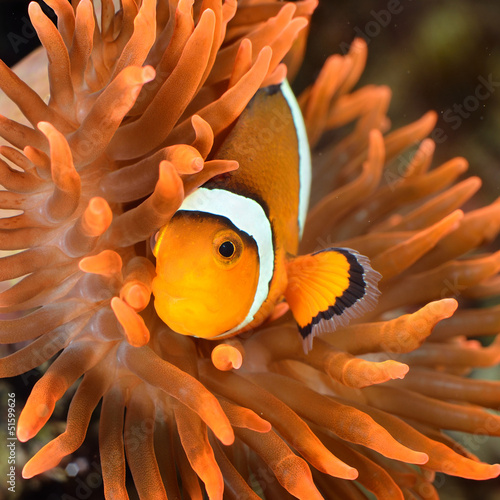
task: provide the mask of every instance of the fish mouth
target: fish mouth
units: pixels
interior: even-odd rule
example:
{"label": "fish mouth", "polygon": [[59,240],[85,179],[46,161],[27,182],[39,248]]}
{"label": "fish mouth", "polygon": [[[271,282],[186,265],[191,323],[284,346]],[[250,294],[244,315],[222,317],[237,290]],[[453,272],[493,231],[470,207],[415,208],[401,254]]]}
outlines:
{"label": "fish mouth", "polygon": [[[156,281],[157,277],[153,282],[154,305],[157,313],[163,322],[176,332],[185,335],[197,337],[211,337],[219,334],[221,332],[215,332],[209,326],[220,313],[223,308],[222,306],[211,307],[203,301],[195,297],[189,297],[189,291],[183,289],[181,293],[172,293],[166,290],[165,282]],[[198,288],[196,295],[201,294]]]}
{"label": "fish mouth", "polygon": [[223,309],[223,304],[212,303],[211,304],[199,297],[202,296],[210,297],[210,293],[201,287],[191,287],[181,286],[167,281],[163,278],[157,276],[153,279],[152,286],[152,291],[155,297],[160,297],[173,303],[178,304],[189,301],[193,303],[198,308],[202,308],[206,313],[213,314],[219,314]]}
{"label": "fish mouth", "polygon": [[153,292],[155,299],[156,300],[168,302],[172,307],[181,306],[187,314],[199,315],[204,313],[207,314],[218,314],[221,308],[210,307],[201,301],[190,297],[188,293],[180,295],[174,295],[163,290],[158,292]]}

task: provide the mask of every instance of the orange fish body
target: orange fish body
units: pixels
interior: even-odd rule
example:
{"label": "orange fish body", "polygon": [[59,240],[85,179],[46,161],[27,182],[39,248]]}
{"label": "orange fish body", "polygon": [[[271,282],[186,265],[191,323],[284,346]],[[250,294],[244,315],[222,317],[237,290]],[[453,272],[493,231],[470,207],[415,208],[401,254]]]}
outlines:
{"label": "orange fish body", "polygon": [[154,250],[157,260],[157,276],[153,283],[156,310],[161,318],[174,330],[182,334],[208,338],[221,338],[237,334],[258,326],[270,316],[278,302],[285,297],[298,324],[306,349],[310,348],[314,334],[324,328],[345,324],[347,319],[373,306],[378,291],[376,286],[379,276],[369,265],[368,259],[348,249],[331,249],[295,259],[304,224],[309,200],[311,173],[310,153],[303,119],[293,93],[285,79],[283,83],[259,90],[249,103],[216,155],[220,159],[238,160],[240,166],[236,171],[213,179],[187,197],[171,221],[159,231]]}

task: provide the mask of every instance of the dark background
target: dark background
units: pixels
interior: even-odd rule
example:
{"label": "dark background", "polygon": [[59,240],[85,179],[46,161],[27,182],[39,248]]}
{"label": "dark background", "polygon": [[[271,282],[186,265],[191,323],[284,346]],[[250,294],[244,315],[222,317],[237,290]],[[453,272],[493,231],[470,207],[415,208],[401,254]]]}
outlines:
{"label": "dark background", "polygon": [[[0,0],[0,57],[7,65],[11,66],[38,46],[39,42],[35,32],[29,21],[28,12],[29,0]],[[51,9],[41,0],[36,0],[38,4],[42,7],[43,11],[55,21],[56,17]]]}
{"label": "dark background", "polygon": [[[471,171],[487,179],[485,191],[489,198],[496,198],[500,193],[500,4],[497,0],[390,0],[378,1],[360,0],[349,2],[320,0],[320,5],[314,15],[309,43],[309,50],[301,76],[314,76],[325,58],[332,53],[344,53],[346,47],[355,36],[362,36],[368,43],[368,62],[360,84],[371,83],[390,86],[393,93],[389,115],[395,128],[418,118],[429,109],[437,111],[441,116],[436,126],[442,129],[447,139],[436,147],[436,156],[441,162],[455,156],[464,156],[470,161]],[[471,113],[462,106],[475,107],[474,96],[480,81],[489,78],[498,85]],[[462,108],[463,118],[456,112],[457,106]]]}
{"label": "dark background", "polygon": [[[454,156],[466,156],[471,163],[471,171],[485,179],[482,195],[489,200],[500,195],[500,4],[497,0],[422,0],[348,1],[322,0],[313,19],[308,51],[303,68],[296,82],[296,88],[300,89],[314,80],[326,58],[333,53],[342,53],[355,36],[363,36],[369,43],[369,60],[360,84],[372,83],[391,86],[393,94],[389,115],[395,127],[410,123],[431,108],[441,114],[437,127],[442,128],[447,139],[437,146],[435,165]],[[6,498],[41,499],[102,498],[102,487],[92,483],[94,465],[99,463],[96,441],[97,418],[88,433],[91,437],[71,459],[80,466],[79,480],[68,479],[63,469],[57,468],[39,478],[17,482],[19,495]],[[0,57],[10,66],[36,47],[37,39],[28,21],[26,0],[0,0]],[[436,483],[442,499],[464,500],[473,499],[491,500],[500,499],[499,481],[473,482],[442,476]],[[63,431],[66,411],[64,403],[57,405],[55,415],[37,437],[22,447],[18,443],[18,459],[23,463],[43,444]],[[457,107],[472,103],[478,85],[484,79],[499,83],[477,108],[458,120],[444,117],[458,116]],[[500,460],[498,445],[487,439],[480,447],[482,458],[492,462]],[[16,391],[18,413],[28,393],[27,386],[19,379],[9,380],[9,390]],[[36,369],[30,376],[30,386],[40,375]],[[51,10],[40,1],[43,10],[55,19]],[[1,420],[4,415],[4,394],[1,394]],[[7,384],[0,381],[0,393],[7,391]],[[1,499],[4,478],[2,474],[0,489]],[[4,463],[2,450],[0,458]]]}

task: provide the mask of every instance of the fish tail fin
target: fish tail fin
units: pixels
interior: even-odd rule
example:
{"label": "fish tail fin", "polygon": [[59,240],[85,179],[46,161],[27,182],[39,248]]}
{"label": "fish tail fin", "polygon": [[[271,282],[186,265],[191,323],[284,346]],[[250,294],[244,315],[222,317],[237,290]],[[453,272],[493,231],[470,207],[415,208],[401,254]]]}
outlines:
{"label": "fish tail fin", "polygon": [[329,248],[324,250],[295,258],[287,263],[288,285],[284,295],[297,323],[304,342],[304,349],[306,353],[312,348],[312,341],[315,336],[326,331],[332,331],[347,324],[354,319],[375,308],[380,293],[377,286],[381,276],[378,272],[372,269],[368,258],[351,249],[343,248]]}

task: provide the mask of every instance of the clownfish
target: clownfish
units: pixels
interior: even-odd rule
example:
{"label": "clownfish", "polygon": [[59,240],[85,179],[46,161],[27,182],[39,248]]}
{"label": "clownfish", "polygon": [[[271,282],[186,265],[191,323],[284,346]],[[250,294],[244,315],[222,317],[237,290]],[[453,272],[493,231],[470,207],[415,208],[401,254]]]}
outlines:
{"label": "clownfish", "polygon": [[262,324],[273,312],[276,305],[285,298],[296,321],[306,352],[311,348],[313,337],[324,330],[330,331],[373,308],[379,293],[376,285],[382,276],[371,268],[368,258],[346,248],[330,248],[296,258],[308,207],[311,182],[311,159],[305,124],[298,104],[288,83],[285,79],[281,84],[260,89],[250,101],[217,153],[216,158],[237,160],[240,167],[235,171],[213,178],[187,197],[171,220],[156,235],[153,252],[156,258],[156,276],[153,282],[154,306],[161,319],[172,329],[181,334],[210,339],[218,339],[238,334]]}

